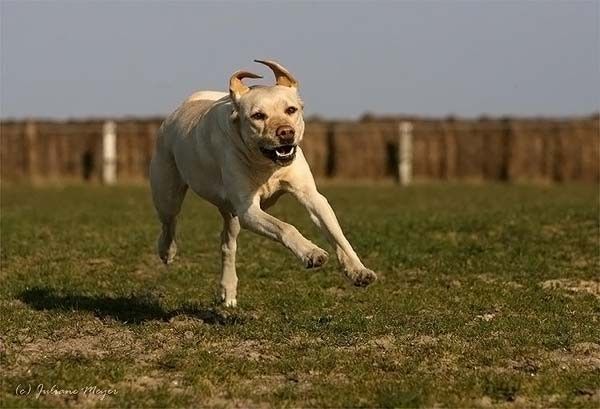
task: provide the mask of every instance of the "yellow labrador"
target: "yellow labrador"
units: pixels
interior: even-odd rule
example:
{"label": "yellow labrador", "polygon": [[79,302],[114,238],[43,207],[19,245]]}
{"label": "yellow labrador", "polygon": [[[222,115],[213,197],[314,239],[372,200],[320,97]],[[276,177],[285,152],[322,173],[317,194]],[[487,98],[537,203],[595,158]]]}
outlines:
{"label": "yellow labrador", "polygon": [[276,218],[264,211],[284,193],[288,192],[295,196],[307,209],[313,222],[322,230],[333,247],[347,277],[357,286],[367,286],[376,279],[376,274],[364,266],[345,237],[327,200],[317,190],[312,174],[299,146],[304,134],[303,105],[298,93],[298,82],[286,69],[276,62],[255,60],[271,68],[276,78],[276,85],[248,87],[242,83],[242,78],[262,78],[257,75],[243,71],[236,72],[230,78],[229,93],[203,91],[193,94],[174,112],[166,118],[159,131],[150,168],[150,181],[153,199],[162,227],[158,242],[158,253],[163,262],[169,264],[176,254],[175,233],[176,219],[188,187],[198,195],[216,206],[220,211],[224,220],[221,242],[222,273],[221,282],[223,303],[227,306],[236,306],[237,280],[235,264],[236,240],[241,227],[280,242],[298,257],[308,269],[322,266],[327,260],[329,254],[301,235],[295,227]]}

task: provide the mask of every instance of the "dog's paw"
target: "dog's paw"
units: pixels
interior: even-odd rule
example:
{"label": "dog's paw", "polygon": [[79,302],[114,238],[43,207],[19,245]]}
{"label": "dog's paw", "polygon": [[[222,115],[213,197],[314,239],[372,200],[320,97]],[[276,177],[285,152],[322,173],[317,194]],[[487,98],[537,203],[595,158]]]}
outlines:
{"label": "dog's paw", "polygon": [[234,299],[227,299],[222,301],[223,306],[229,308],[235,308],[237,305],[237,301],[234,297]]}
{"label": "dog's paw", "polygon": [[222,287],[221,292],[221,300],[222,304],[224,307],[233,308],[237,306],[236,293],[236,292],[235,288],[227,290],[226,288]]}
{"label": "dog's paw", "polygon": [[159,256],[162,261],[165,265],[167,265],[171,264],[174,260],[177,252],[177,246],[175,242],[176,241],[172,241],[168,247],[166,246],[161,246],[161,243],[159,243],[159,248],[158,250]]}
{"label": "dog's paw", "polygon": [[323,266],[327,262],[328,258],[328,253],[316,246],[315,248],[308,252],[304,257],[304,262],[307,269],[317,268]]}
{"label": "dog's paw", "polygon": [[346,272],[347,277],[351,280],[354,285],[358,287],[366,287],[372,283],[377,279],[377,275],[371,270],[365,268],[363,269],[352,272]]}

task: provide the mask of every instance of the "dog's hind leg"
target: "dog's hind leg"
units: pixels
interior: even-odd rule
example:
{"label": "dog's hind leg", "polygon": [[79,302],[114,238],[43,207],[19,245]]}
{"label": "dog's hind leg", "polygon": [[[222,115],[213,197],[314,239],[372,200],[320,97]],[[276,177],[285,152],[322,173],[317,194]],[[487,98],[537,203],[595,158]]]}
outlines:
{"label": "dog's hind leg", "polygon": [[176,220],[181,208],[187,190],[187,186],[181,178],[173,158],[169,155],[157,152],[152,159],[150,166],[150,182],[153,200],[158,216],[162,225],[160,235],[157,242],[157,248],[160,259],[166,264],[170,264],[173,260],[177,252],[177,248],[175,240]]}
{"label": "dog's hind leg", "polygon": [[238,280],[236,272],[235,262],[237,245],[237,237],[240,231],[240,223],[238,217],[233,215],[227,211],[221,210],[224,223],[221,235],[221,267],[222,271],[221,280],[222,300],[226,307],[236,307],[237,286]]}

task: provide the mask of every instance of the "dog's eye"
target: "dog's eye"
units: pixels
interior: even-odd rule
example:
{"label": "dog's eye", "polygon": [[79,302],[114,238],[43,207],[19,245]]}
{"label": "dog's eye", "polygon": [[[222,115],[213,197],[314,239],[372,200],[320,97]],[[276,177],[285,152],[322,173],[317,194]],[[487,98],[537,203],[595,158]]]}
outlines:
{"label": "dog's eye", "polygon": [[251,117],[252,119],[257,120],[265,120],[267,118],[266,114],[265,114],[261,112],[257,112],[251,115]]}
{"label": "dog's eye", "polygon": [[291,106],[292,107],[288,107],[285,112],[287,113],[285,114],[291,115],[298,111],[299,110],[295,107]]}

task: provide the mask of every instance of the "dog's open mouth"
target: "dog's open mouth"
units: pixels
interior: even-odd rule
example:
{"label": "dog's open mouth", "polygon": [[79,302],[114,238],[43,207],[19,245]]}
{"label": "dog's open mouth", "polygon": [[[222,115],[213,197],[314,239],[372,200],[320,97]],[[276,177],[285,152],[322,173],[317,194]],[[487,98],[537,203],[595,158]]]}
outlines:
{"label": "dog's open mouth", "polygon": [[286,165],[290,163],[294,159],[296,151],[297,145],[281,145],[273,148],[267,148],[261,147],[260,149],[264,156],[279,164]]}

